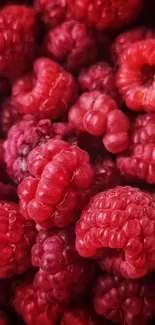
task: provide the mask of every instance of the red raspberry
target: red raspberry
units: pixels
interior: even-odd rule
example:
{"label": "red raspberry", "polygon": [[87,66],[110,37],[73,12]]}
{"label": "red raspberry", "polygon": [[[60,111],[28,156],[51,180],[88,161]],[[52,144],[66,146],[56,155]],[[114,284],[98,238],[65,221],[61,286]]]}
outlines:
{"label": "red raspberry", "polygon": [[26,271],[31,265],[31,261],[30,250],[35,241],[36,235],[36,231],[34,225],[31,221],[25,221],[22,216],[19,212],[18,205],[14,203],[9,203],[1,200],[0,205],[0,210],[1,220],[0,235],[1,241],[0,245],[1,249],[0,270],[0,277],[3,278],[11,277],[17,274],[20,274]]}
{"label": "red raspberry", "polygon": [[77,237],[76,242],[77,249],[80,255],[87,257],[95,256],[103,270],[128,278],[137,278],[143,276],[149,271],[155,268],[155,207],[154,200],[152,196],[135,188],[124,186],[126,187],[118,187],[98,194],[93,198],[83,212],[80,219],[77,223],[76,230]]}
{"label": "red raspberry", "polygon": [[79,136],[78,132],[71,127],[68,123],[58,122],[57,123],[53,123],[52,128],[53,126],[53,138],[59,140],[63,140],[69,143],[70,144],[76,144],[79,140]]}
{"label": "red raspberry", "polygon": [[129,148],[125,153],[118,156],[117,159],[117,165],[120,170],[122,174],[124,174],[127,179],[131,177],[133,181],[141,180],[151,184],[155,184],[155,160],[154,156],[155,144],[154,146],[155,138],[155,114],[145,114],[137,117],[132,125],[131,132],[131,142]]}
{"label": "red raspberry", "polygon": [[35,117],[31,115],[23,116],[23,119],[12,127],[9,132],[7,139],[4,144],[5,152],[5,160],[7,168],[7,171],[10,176],[17,184],[20,183],[23,178],[29,174],[27,167],[27,157],[30,151],[38,145],[46,143],[53,135],[53,130],[51,121],[47,119],[45,120],[41,120],[38,122]]}
{"label": "red raspberry", "polygon": [[67,0],[68,4],[70,7],[73,17],[77,20],[84,22],[89,26],[93,26],[100,30],[115,30],[133,21],[140,11],[143,4],[143,0],[129,0],[124,2],[124,0],[105,0],[101,1],[97,0]]}
{"label": "red raspberry", "polygon": [[22,118],[22,115],[18,112],[18,108],[15,104],[12,98],[13,97],[8,97],[7,99],[3,101],[0,112],[0,122],[2,130],[5,136],[7,134],[9,130],[12,126],[13,125]]}
{"label": "red raspberry", "polygon": [[87,153],[76,146],[71,146],[66,142],[59,140],[50,140],[45,144],[37,147],[31,151],[27,160],[29,172],[35,177],[26,177],[19,186],[18,189],[19,196],[21,200],[21,210],[24,216],[32,218],[39,224],[44,227],[65,227],[76,220],[78,210],[81,201],[90,188],[93,177],[93,170],[89,163],[89,156]]}
{"label": "red raspberry", "polygon": [[11,321],[7,313],[1,310],[0,311],[0,325],[11,325]]}
{"label": "red raspberry", "polygon": [[121,104],[122,102],[118,93],[116,86],[116,81],[115,72],[113,68],[106,62],[102,61],[102,62],[97,63],[89,68],[90,69],[85,69],[81,71],[78,81],[83,91],[92,91],[97,90],[106,94],[110,95],[110,97],[114,99],[118,104]]}
{"label": "red raspberry", "polygon": [[[86,131],[91,134],[97,136],[103,136],[102,140],[105,147],[109,152],[115,153],[123,151],[127,149],[129,145],[129,136],[128,134],[130,126],[129,121],[126,115],[121,111],[119,109],[116,103],[109,95],[103,94],[98,91],[94,91],[89,93],[85,93],[81,95],[75,105],[70,109],[69,114],[69,121],[72,127],[80,131]],[[121,125],[119,124],[121,119]]]}
{"label": "red raspberry", "polygon": [[35,61],[34,66],[34,72],[26,75],[17,80],[13,87],[13,99],[15,103],[18,107],[19,111],[24,114],[31,114],[35,115],[39,118],[48,118],[55,119],[65,114],[73,103],[74,103],[77,97],[77,87],[73,78],[71,74],[62,69],[60,65],[54,62],[47,58],[40,58]]}
{"label": "red raspberry", "polygon": [[126,103],[127,107],[135,111],[155,111],[155,99],[154,92],[155,84],[154,80],[155,70],[155,39],[148,39],[143,41],[130,45],[126,51],[122,53],[119,69],[117,75],[117,86]]}
{"label": "red raspberry", "polygon": [[65,66],[68,71],[75,72],[79,72],[81,68],[86,67],[96,61],[97,55],[97,51],[95,42],[95,38],[92,32],[88,30],[84,24],[79,23],[75,21],[71,21],[69,22],[65,22],[61,25],[49,31],[45,39],[44,45],[45,49],[49,56],[54,59],[60,62]]}
{"label": "red raspberry", "polygon": [[38,296],[42,303],[48,298],[49,303],[53,302],[57,303],[61,302],[68,303],[73,299],[84,293],[89,283],[92,279],[94,272],[94,263],[90,260],[84,259],[79,256],[75,249],[75,237],[74,228],[66,228],[62,230],[56,230],[58,229],[44,231],[39,233],[37,237],[36,245],[33,246],[32,251],[32,261],[33,265],[40,268],[35,277],[34,284],[38,291]]}
{"label": "red raspberry", "polygon": [[154,273],[146,277],[138,280],[125,279],[115,276],[106,274],[99,277],[96,284],[95,289],[94,303],[94,307],[96,311],[99,315],[102,315],[118,324],[123,325],[138,325],[136,324],[144,325],[148,324],[148,320],[154,316],[155,304],[155,288]]}
{"label": "red raspberry", "polygon": [[126,31],[118,36],[112,46],[112,55],[113,61],[115,65],[121,60],[122,53],[132,44],[151,38],[154,38],[155,36],[155,31],[144,26],[140,27],[137,27]]}

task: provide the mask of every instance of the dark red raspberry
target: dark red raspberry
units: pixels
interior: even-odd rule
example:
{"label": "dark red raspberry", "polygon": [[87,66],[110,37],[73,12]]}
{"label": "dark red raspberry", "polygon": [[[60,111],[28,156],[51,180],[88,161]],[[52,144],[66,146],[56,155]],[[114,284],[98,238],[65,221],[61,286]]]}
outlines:
{"label": "dark red raspberry", "polygon": [[25,221],[22,216],[19,212],[18,205],[14,203],[9,203],[1,200],[0,205],[0,214],[1,218],[0,237],[1,238],[0,245],[1,250],[0,269],[0,277],[3,278],[11,277],[17,274],[20,274],[26,271],[31,265],[31,260],[30,251],[32,246],[35,242],[36,232],[34,224],[30,221]]}
{"label": "dark red raspberry", "polygon": [[98,91],[93,91],[91,92],[82,94],[77,101],[74,106],[70,109],[69,114],[69,121],[72,127],[82,132],[86,131],[91,134],[97,136],[103,136],[102,140],[105,147],[109,152],[115,153],[123,151],[127,149],[129,145],[129,131],[130,125],[128,117],[121,111],[119,109],[116,102],[108,95],[102,93]]}
{"label": "dark red raspberry", "polygon": [[0,310],[0,325],[11,325],[11,319],[10,319],[8,314],[2,310]]}
{"label": "dark red raspberry", "polygon": [[74,228],[66,228],[62,230],[56,230],[58,229],[44,231],[39,233],[37,237],[36,245],[33,246],[32,251],[32,261],[33,265],[40,268],[38,272],[36,273],[34,283],[37,289],[38,293],[38,297],[42,303],[48,298],[49,303],[61,303],[69,303],[73,299],[80,296],[85,292],[88,285],[92,279],[94,272],[94,263],[90,260],[84,259],[79,256],[75,249],[75,235]]}
{"label": "dark red raspberry", "polygon": [[155,39],[148,39],[143,41],[130,45],[126,51],[122,53],[119,69],[117,75],[117,86],[128,108],[129,108],[135,111],[143,111],[150,112],[155,111],[155,98],[154,94],[155,84],[154,78],[155,74]]}
{"label": "dark red raspberry", "polygon": [[78,79],[80,86],[81,87],[83,91],[92,91],[97,90],[106,94],[110,95],[110,97],[114,99],[118,104],[121,104],[122,102],[117,90],[116,85],[116,78],[114,69],[106,62],[102,61],[102,62],[97,63],[89,68],[87,69],[82,70],[80,74]]}
{"label": "dark red raspberry", "polygon": [[49,31],[45,39],[44,45],[45,49],[49,56],[57,61],[62,63],[62,65],[66,67],[67,70],[73,72],[78,73],[83,67],[87,67],[93,63],[94,63],[97,57],[97,50],[95,42],[95,38],[92,32],[88,30],[84,24],[73,21],[65,22],[61,25]]}
{"label": "dark red raspberry", "polygon": [[9,132],[7,139],[4,144],[5,154],[5,160],[7,168],[8,173],[15,183],[20,183],[23,178],[29,174],[27,166],[27,157],[30,151],[37,146],[46,143],[53,135],[53,129],[51,121],[47,119],[43,120],[37,121],[35,117],[31,115],[25,115],[23,119],[12,127]]}
{"label": "dark red raspberry", "polygon": [[115,65],[118,64],[124,51],[132,44],[141,41],[151,38],[155,38],[155,31],[152,29],[148,28],[144,26],[140,26],[142,27],[137,27],[126,31],[118,36],[112,46],[112,49],[111,49],[113,61]]}
{"label": "dark red raspberry", "polygon": [[66,142],[59,140],[49,140],[46,144],[39,146],[32,150],[28,157],[28,168],[33,177],[26,177],[21,183],[18,188],[18,191],[21,202],[21,210],[24,216],[32,218],[40,225],[46,227],[64,227],[75,221],[77,216],[77,212],[81,203],[81,201],[90,188],[93,178],[93,170],[89,163],[89,155],[84,151],[75,145],[71,146]]}
{"label": "dark red raspberry", "polygon": [[124,2],[124,0],[105,0],[101,1],[97,0],[66,0],[71,10],[73,17],[77,20],[84,22],[89,26],[93,26],[100,30],[115,30],[133,21],[140,11],[142,7],[144,0],[129,0]]}
{"label": "dark red raspberry", "polygon": [[19,79],[14,83],[13,90],[13,99],[18,108],[20,113],[27,114],[31,114],[35,115],[39,118],[48,118],[55,119],[65,114],[73,103],[74,103],[77,97],[77,87],[73,78],[71,74],[62,69],[60,65],[54,62],[47,58],[40,58],[35,61],[34,65],[34,69],[33,73],[29,73]]}
{"label": "dark red raspberry", "polygon": [[63,140],[69,143],[70,144],[77,144],[79,141],[79,133],[75,130],[67,123],[59,122],[55,122],[57,123],[53,123],[52,128],[53,126],[53,138],[57,140]]}
{"label": "dark red raspberry", "polygon": [[3,133],[5,135],[7,134],[9,130],[12,126],[13,125],[22,118],[22,115],[19,113],[17,105],[16,106],[12,98],[13,97],[9,97],[5,100],[4,100],[0,109],[0,122]]}
{"label": "dark red raspberry", "polygon": [[136,182],[138,180],[140,183],[140,180],[144,181],[150,184],[155,184],[155,160],[154,156],[155,146],[155,114],[145,114],[137,117],[132,125],[131,130],[131,139],[129,149],[124,153],[120,154],[117,158],[117,165],[121,172],[127,179],[131,179]]}
{"label": "dark red raspberry", "polygon": [[55,304],[50,304],[46,303],[46,305],[42,305],[37,297],[37,292],[32,283],[26,279],[26,281],[22,281],[16,288],[15,293],[13,305],[18,314],[20,314],[26,324],[31,325],[56,325],[59,317],[63,313],[63,309],[61,305]]}
{"label": "dark red raspberry", "polygon": [[61,319],[60,324],[61,325],[67,325],[71,324],[78,325],[107,325],[110,323],[101,317],[98,317],[92,309],[92,306],[87,305],[89,304],[79,303],[75,303],[68,307],[68,308],[64,313]]}
{"label": "dark red raspberry", "polygon": [[119,276],[122,276],[128,278],[138,278],[145,275],[149,271],[155,268],[155,204],[152,196],[138,189],[126,186],[122,187],[120,186],[98,194],[93,198],[83,212],[76,226],[76,236],[77,234],[76,245],[77,249],[80,255],[87,257],[95,256],[99,263],[102,269]]}
{"label": "dark red raspberry", "polygon": [[154,273],[146,277],[138,280],[124,279],[116,276],[104,274],[98,278],[95,288],[94,303],[94,307],[97,313],[104,316],[112,321],[117,324],[124,325],[138,325],[136,324],[144,325],[148,324],[148,321],[154,316],[155,312],[155,286]]}

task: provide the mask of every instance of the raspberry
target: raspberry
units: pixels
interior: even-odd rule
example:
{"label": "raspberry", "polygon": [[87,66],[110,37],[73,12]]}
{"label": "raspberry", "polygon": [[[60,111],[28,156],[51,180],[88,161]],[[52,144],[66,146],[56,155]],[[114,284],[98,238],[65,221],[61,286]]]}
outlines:
{"label": "raspberry", "polygon": [[84,22],[89,26],[92,26],[100,30],[114,30],[118,29],[123,26],[126,25],[135,19],[135,18],[139,13],[141,9],[143,4],[143,0],[129,0],[124,2],[124,0],[105,0],[101,1],[95,0],[67,0],[69,6],[71,10],[71,15],[77,20]]}
{"label": "raspberry", "polygon": [[137,117],[132,125],[131,132],[131,142],[128,150],[117,157],[117,165],[121,172],[127,179],[132,177],[133,181],[141,180],[146,182],[150,184],[155,184],[155,170],[154,165],[155,167],[154,154],[155,128],[155,114],[145,114]]}
{"label": "raspberry", "polygon": [[127,186],[123,187],[120,186],[98,194],[93,198],[83,212],[76,226],[76,246],[79,254],[85,257],[95,256],[99,263],[102,269],[119,276],[122,276],[128,278],[138,278],[155,268],[155,232],[154,228],[155,220],[155,207],[154,200],[152,196],[138,189]]}
{"label": "raspberry", "polygon": [[10,97],[3,101],[1,108],[0,115],[0,121],[2,130],[4,134],[5,135],[6,135],[11,127],[13,125],[18,121],[21,119],[22,115],[18,112],[18,108],[15,104],[12,98],[13,97]]}
{"label": "raspberry", "polygon": [[0,182],[2,182],[7,183],[9,180],[8,176],[6,172],[6,168],[4,158],[4,140],[0,139]]}
{"label": "raspberry", "polygon": [[27,157],[30,151],[38,145],[44,144],[51,138],[53,134],[52,125],[51,121],[47,119],[45,120],[41,120],[38,122],[35,117],[31,116],[32,115],[28,115],[23,117],[23,119],[12,127],[9,132],[7,139],[4,144],[5,152],[5,160],[7,167],[7,171],[10,176],[18,185],[25,176],[29,175],[27,167]]}
{"label": "raspberry", "polygon": [[102,62],[97,63],[89,68],[90,69],[86,69],[82,70],[80,74],[78,79],[80,86],[83,91],[87,91],[91,92],[92,91],[97,90],[106,94],[107,94],[119,104],[117,105],[121,104],[121,100],[116,87],[116,81],[115,72],[113,68],[106,62],[102,61]]}
{"label": "raspberry", "polygon": [[40,58],[35,61],[34,66],[34,72],[26,75],[17,80],[13,87],[13,98],[14,102],[18,107],[20,113],[25,114],[31,114],[35,115],[39,118],[48,118],[55,119],[61,116],[66,113],[71,105],[75,102],[77,95],[77,87],[73,78],[71,74],[62,69],[60,65],[54,62],[47,58]]}
{"label": "raspberry", "polygon": [[6,312],[5,312],[1,310],[0,311],[0,325],[11,325],[11,323],[9,317]]}
{"label": "raspberry", "polygon": [[1,241],[0,245],[1,249],[0,270],[0,277],[3,278],[11,277],[15,275],[20,274],[26,271],[31,265],[31,259],[30,252],[31,246],[35,243],[36,233],[34,224],[30,221],[25,221],[22,216],[19,212],[18,205],[14,203],[4,202],[6,201],[0,201],[0,210],[1,220],[0,235]]}
{"label": "raspberry", "polygon": [[92,278],[94,271],[94,263],[90,260],[84,259],[79,256],[75,249],[75,237],[74,228],[66,228],[62,230],[56,230],[58,229],[43,231],[38,234],[36,243],[32,249],[32,261],[33,265],[40,268],[36,275],[35,274],[34,284],[37,289],[39,298],[42,302],[48,298],[49,303],[69,303],[73,299],[82,295],[85,291],[88,285]]}
{"label": "raspberry", "polygon": [[59,140],[49,140],[48,142],[40,147],[39,146],[32,150],[27,160],[29,172],[34,176],[26,177],[21,183],[18,188],[18,192],[21,202],[21,210],[24,216],[32,218],[39,224],[44,227],[65,227],[76,220],[78,209],[81,204],[81,201],[90,188],[93,178],[93,170],[89,163],[89,156],[87,153],[76,146],[71,146],[66,142]]}
{"label": "raspberry", "polygon": [[130,45],[127,50],[123,53],[121,57],[121,61],[117,75],[117,86],[128,108],[129,108],[135,111],[143,111],[150,112],[155,111],[155,104],[154,91],[155,85],[154,81],[155,69],[155,39],[149,39]]}
{"label": "raspberry", "polygon": [[125,279],[115,276],[106,274],[99,277],[96,282],[94,300],[94,307],[97,313],[104,316],[109,319],[115,323],[122,325],[138,325],[136,324],[144,325],[148,324],[148,320],[152,318],[154,314],[155,304],[155,288],[154,273],[146,277],[138,280]]}
{"label": "raspberry", "polygon": [[[89,93],[85,93],[81,95],[75,105],[70,109],[69,114],[69,121],[72,127],[80,131],[86,131],[91,134],[97,136],[103,136],[102,140],[105,147],[109,152],[115,153],[123,151],[127,149],[129,145],[129,136],[128,134],[130,126],[129,121],[126,115],[121,111],[119,109],[115,101],[108,95],[102,93],[98,91],[94,91]],[[121,125],[119,124],[121,119]]]}
{"label": "raspberry", "polygon": [[78,132],[71,127],[68,123],[58,122],[57,123],[53,123],[52,128],[53,126],[53,138],[57,140],[63,140],[69,143],[70,144],[74,144],[78,142],[79,140],[79,136]]}
{"label": "raspberry", "polygon": [[150,38],[154,38],[155,36],[155,31],[144,26],[140,26],[142,27],[137,27],[126,31],[118,36],[112,46],[112,56],[114,64],[118,63],[121,59],[122,53],[131,46],[130,45]]}
{"label": "raspberry", "polygon": [[44,43],[45,49],[49,56],[62,63],[66,68],[69,71],[78,73],[81,68],[86,67],[96,61],[97,55],[97,51],[95,42],[95,38],[92,32],[89,31],[84,24],[79,23],[75,21],[69,21],[71,22],[66,22],[59,26],[54,29],[50,30],[47,35]]}

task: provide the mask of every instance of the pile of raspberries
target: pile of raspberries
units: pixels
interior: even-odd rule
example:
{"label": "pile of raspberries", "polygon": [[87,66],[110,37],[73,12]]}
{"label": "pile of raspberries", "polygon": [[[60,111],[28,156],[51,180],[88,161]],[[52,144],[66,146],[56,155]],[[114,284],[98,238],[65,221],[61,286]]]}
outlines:
{"label": "pile of raspberries", "polygon": [[155,0],[0,0],[0,7],[0,325],[155,325]]}

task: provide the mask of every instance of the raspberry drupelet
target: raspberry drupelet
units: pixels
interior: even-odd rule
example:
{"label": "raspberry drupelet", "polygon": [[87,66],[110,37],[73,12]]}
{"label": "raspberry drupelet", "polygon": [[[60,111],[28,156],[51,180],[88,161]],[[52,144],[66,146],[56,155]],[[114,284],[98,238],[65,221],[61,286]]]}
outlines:
{"label": "raspberry drupelet", "polygon": [[155,97],[154,95],[155,83],[154,79],[155,75],[155,39],[148,39],[143,41],[138,42],[129,46],[125,52],[121,55],[119,68],[118,71],[116,81],[118,89],[124,100],[128,108],[133,109],[131,110],[136,111],[155,112]]}
{"label": "raspberry drupelet", "polygon": [[117,153],[123,151],[127,149],[129,145],[129,135],[130,123],[128,118],[118,107],[117,103],[108,95],[102,93],[98,91],[93,91],[89,93],[84,93],[80,96],[78,100],[72,107],[69,112],[68,118],[70,123],[72,127],[82,132],[86,131],[87,132],[95,136],[102,136],[102,140],[105,147],[109,152],[113,153]]}
{"label": "raspberry drupelet", "polygon": [[96,311],[99,315],[102,315],[117,324],[124,325],[138,325],[136,324],[144,325],[148,324],[148,321],[153,318],[154,314],[155,306],[155,286],[154,273],[150,275],[141,279],[136,280],[126,279],[120,278],[116,276],[105,274],[98,277],[94,290],[94,297],[93,301],[94,307]]}
{"label": "raspberry drupelet", "polygon": [[130,29],[119,35],[115,40],[111,48],[111,52],[114,64],[115,65],[119,64],[119,62],[124,51],[131,45],[140,41],[146,40],[151,38],[155,38],[155,31],[152,29],[148,28],[144,26],[140,26],[142,27],[138,27]]}
{"label": "raspberry drupelet", "polygon": [[117,156],[117,165],[121,172],[127,179],[131,177],[133,182],[139,182],[144,181],[150,184],[155,184],[155,160],[154,156],[155,146],[155,114],[145,114],[143,115],[139,115],[132,124],[131,131],[131,139],[129,149],[125,152]]}
{"label": "raspberry drupelet", "polygon": [[0,278],[7,278],[24,273],[27,269],[31,267],[31,255],[30,253],[32,245],[35,243],[36,236],[36,232],[34,223],[30,220],[24,220],[23,216],[20,214],[18,205],[14,203],[10,203],[6,201],[0,201],[0,214],[1,222],[0,233],[1,241],[0,245],[1,249],[0,270]]}
{"label": "raspberry drupelet", "polygon": [[94,274],[94,262],[88,259],[85,259],[79,256],[75,249],[75,233],[74,228],[70,227],[60,230],[56,229],[52,230],[52,229],[41,232],[38,234],[36,242],[32,249],[32,263],[35,267],[39,267],[39,271],[35,274],[34,284],[37,290],[38,294],[38,299],[44,303],[48,297],[49,303],[70,303],[74,299],[80,297],[85,293],[88,286]]}
{"label": "raspberry drupelet", "polygon": [[89,162],[89,154],[75,145],[70,145],[66,142],[59,140],[50,140],[42,146],[39,146],[32,150],[28,157],[27,164],[28,162],[28,169],[32,176],[26,177],[20,184],[18,188],[18,192],[20,199],[21,210],[24,216],[34,219],[39,224],[44,227],[65,227],[76,220],[79,208],[82,209],[81,205],[85,203],[84,199],[91,186],[93,178],[93,170]]}
{"label": "raspberry drupelet", "polygon": [[109,30],[109,31],[118,29],[121,27],[126,25],[134,20],[141,10],[144,0],[129,0],[124,2],[124,0],[105,0],[101,1],[97,0],[67,0],[68,5],[71,11],[71,15],[77,20],[84,22],[88,26],[94,27],[100,30]]}
{"label": "raspberry drupelet", "polygon": [[93,63],[94,63],[97,57],[97,50],[96,46],[95,37],[92,32],[88,30],[84,24],[74,21],[65,22],[59,26],[54,29],[50,30],[45,38],[44,46],[47,53],[51,58],[59,62],[64,66],[65,66],[67,70],[73,73],[78,73],[82,68],[87,67]]}
{"label": "raspberry drupelet", "polygon": [[89,68],[88,69],[84,69],[80,72],[78,80],[80,86],[83,91],[88,91],[90,92],[96,90],[104,93],[107,94],[118,103],[118,105],[122,104],[122,101],[119,95],[118,91],[116,87],[116,78],[114,69],[107,62],[103,61],[95,64]]}
{"label": "raspberry drupelet", "polygon": [[32,114],[39,118],[46,118],[55,119],[64,115],[76,100],[77,96],[77,86],[71,74],[67,72],[58,64],[51,60],[47,58],[38,58],[34,63],[34,69],[32,73],[29,73],[22,77],[17,80],[14,84],[12,92],[13,99],[15,104],[18,108],[20,113],[25,114]]}
{"label": "raspberry drupelet", "polygon": [[89,204],[84,210],[76,226],[76,247],[79,254],[85,257],[95,257],[102,269],[119,276],[122,276],[126,278],[138,278],[143,276],[148,272],[155,269],[155,207],[154,198],[149,194],[145,193],[138,189],[127,186],[123,187],[118,187],[100,193],[90,200]]}

